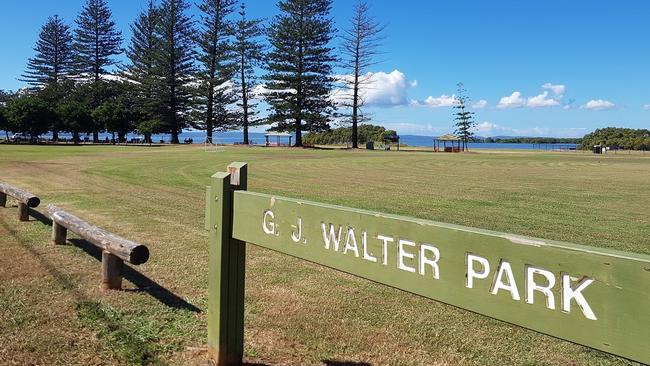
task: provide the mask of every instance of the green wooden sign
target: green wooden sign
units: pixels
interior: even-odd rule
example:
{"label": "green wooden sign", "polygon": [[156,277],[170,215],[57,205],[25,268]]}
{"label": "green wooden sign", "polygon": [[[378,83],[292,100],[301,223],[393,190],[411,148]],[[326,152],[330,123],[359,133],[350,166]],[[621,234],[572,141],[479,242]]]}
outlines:
{"label": "green wooden sign", "polygon": [[[228,174],[216,174],[209,192],[209,200],[227,195],[228,219],[208,211],[207,222],[217,226],[227,225],[228,236],[222,238],[219,247],[228,246],[242,255],[246,242],[267,248],[520,326],[644,363],[650,363],[650,256],[622,252],[502,233],[268,195],[238,190],[228,194]],[[211,281],[219,269],[222,276],[239,276],[231,287],[236,289],[236,306],[243,303],[243,274],[238,275],[233,271],[244,271],[243,258],[236,257],[230,263],[216,258],[211,262]],[[235,301],[223,293],[224,288],[210,286],[210,294],[220,292],[227,302]],[[243,320],[236,325],[236,338],[243,334]],[[241,164],[230,167],[233,173],[241,170],[246,165]],[[223,309],[223,302],[209,305]],[[242,182],[240,173],[235,182]]]}

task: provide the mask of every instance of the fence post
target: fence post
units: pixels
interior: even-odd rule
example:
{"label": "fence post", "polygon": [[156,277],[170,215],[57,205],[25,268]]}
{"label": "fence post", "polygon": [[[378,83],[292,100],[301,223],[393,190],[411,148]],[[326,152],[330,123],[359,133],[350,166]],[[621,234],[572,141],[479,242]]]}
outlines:
{"label": "fence post", "polygon": [[209,273],[208,314],[208,347],[209,353],[219,366],[232,365],[241,365],[243,357],[244,325],[244,309],[245,243],[232,238],[233,191],[247,189],[247,165],[243,163],[232,163],[228,168],[228,173],[217,173],[211,177],[211,186],[208,187],[206,199],[206,218],[209,230]]}
{"label": "fence post", "polygon": [[25,222],[29,221],[29,208],[27,204],[22,202],[18,202],[19,217],[19,221]]}
{"label": "fence post", "polygon": [[54,244],[60,245],[64,245],[66,242],[67,234],[67,230],[64,226],[57,223],[57,222],[53,221],[52,224],[52,240]]}
{"label": "fence post", "polygon": [[122,278],[123,260],[111,253],[103,249],[102,254],[102,263],[101,267],[102,277],[102,288],[107,290],[114,289],[121,289],[122,282]]}

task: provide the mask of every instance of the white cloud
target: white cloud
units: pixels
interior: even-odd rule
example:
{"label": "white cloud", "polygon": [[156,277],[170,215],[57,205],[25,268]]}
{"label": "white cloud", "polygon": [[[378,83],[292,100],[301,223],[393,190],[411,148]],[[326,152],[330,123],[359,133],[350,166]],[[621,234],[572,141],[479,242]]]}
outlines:
{"label": "white cloud", "polygon": [[553,92],[555,96],[562,96],[565,94],[566,90],[566,86],[561,84],[556,84],[546,83],[541,87],[545,90],[549,90]]}
{"label": "white cloud", "polygon": [[516,91],[509,96],[502,97],[498,103],[497,108],[501,109],[514,108],[520,108],[525,106],[526,102],[522,97],[520,92]]}
{"label": "white cloud", "polygon": [[537,95],[538,96],[528,98],[526,105],[527,106],[532,108],[557,106],[561,104],[558,100],[548,97],[550,92],[546,91],[541,94]]}
{"label": "white cloud", "polygon": [[418,135],[431,136],[443,133],[445,130],[435,127],[431,124],[425,124],[402,122],[389,122],[380,124],[387,129],[394,130],[401,134]]}
{"label": "white cloud", "polygon": [[449,107],[455,106],[458,103],[455,95],[447,96],[449,95],[442,94],[441,96],[437,97],[430,96],[426,98],[423,102],[417,103],[420,105],[427,106],[432,108]]}
{"label": "white cloud", "polygon": [[615,108],[615,104],[611,102],[606,100],[599,99],[597,100],[590,100],[580,108],[591,110],[607,110]]}
{"label": "white cloud", "polygon": [[482,99],[476,102],[472,105],[472,108],[477,109],[482,109],[486,107],[487,107],[488,103],[486,100]]}
{"label": "white cloud", "polygon": [[[417,80],[409,81],[404,73],[398,70],[395,70],[389,73],[384,72],[368,73],[363,76],[365,84],[360,93],[365,106],[386,107],[405,105],[409,104],[408,89],[413,88],[417,86]],[[351,90],[345,88],[337,89],[332,92],[332,97],[336,103],[341,103],[351,100]],[[351,81],[352,75],[339,75],[335,78],[341,82]]]}
{"label": "white cloud", "polygon": [[497,106],[498,109],[521,108],[526,107],[530,108],[553,107],[562,105],[562,100],[566,91],[566,85],[558,84],[544,83],[541,87],[544,91],[540,94],[530,97],[523,97],[520,91],[513,92],[510,96],[506,96],[501,98]]}
{"label": "white cloud", "polygon": [[644,110],[650,110],[650,104],[644,104],[643,107]]}

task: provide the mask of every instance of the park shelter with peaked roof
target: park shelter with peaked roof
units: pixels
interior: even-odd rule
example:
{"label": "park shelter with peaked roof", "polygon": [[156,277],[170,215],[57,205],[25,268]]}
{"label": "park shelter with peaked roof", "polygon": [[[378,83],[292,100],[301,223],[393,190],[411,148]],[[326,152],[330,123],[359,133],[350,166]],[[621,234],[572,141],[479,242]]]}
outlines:
{"label": "park shelter with peaked roof", "polygon": [[266,144],[266,146],[272,146],[273,144],[270,140],[271,137],[276,138],[276,141],[275,146],[282,146],[282,140],[284,137],[284,139],[288,138],[288,144],[285,146],[290,146],[292,145],[292,141],[293,135],[289,133],[281,132],[269,132],[265,134]]}
{"label": "park shelter with peaked roof", "polygon": [[[444,152],[461,152],[462,150],[461,146],[462,140],[461,138],[455,135],[451,134],[446,134],[433,139],[433,143],[434,151],[437,152],[443,151]],[[442,151],[441,148],[441,142],[442,144]],[[451,146],[447,146],[448,143]]]}

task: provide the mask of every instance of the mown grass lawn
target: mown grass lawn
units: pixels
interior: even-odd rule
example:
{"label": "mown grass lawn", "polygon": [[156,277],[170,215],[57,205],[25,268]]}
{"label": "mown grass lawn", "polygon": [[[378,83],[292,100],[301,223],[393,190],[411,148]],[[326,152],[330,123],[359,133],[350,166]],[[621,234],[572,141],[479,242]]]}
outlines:
{"label": "mown grass lawn", "polygon": [[[437,154],[421,152],[338,151],[250,148],[228,148],[222,153],[207,153],[197,146],[163,147],[56,147],[0,146],[0,181],[18,185],[41,196],[44,204],[55,203],[94,223],[149,246],[152,259],[128,274],[124,292],[102,292],[99,288],[99,262],[82,246],[55,247],[49,243],[50,227],[36,221],[19,225],[15,208],[0,209],[0,243],[4,253],[0,261],[0,364],[206,364],[207,236],[203,229],[204,191],[211,175],[233,161],[249,162],[249,190],[294,197],[550,239],[650,254],[650,155],[600,156],[577,152],[482,152],[466,154]],[[619,365],[631,362],[278,254],[250,246],[247,257],[245,360],[265,364],[336,364],[340,362],[366,362],[373,365],[395,364],[414,365]]]}

